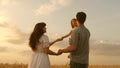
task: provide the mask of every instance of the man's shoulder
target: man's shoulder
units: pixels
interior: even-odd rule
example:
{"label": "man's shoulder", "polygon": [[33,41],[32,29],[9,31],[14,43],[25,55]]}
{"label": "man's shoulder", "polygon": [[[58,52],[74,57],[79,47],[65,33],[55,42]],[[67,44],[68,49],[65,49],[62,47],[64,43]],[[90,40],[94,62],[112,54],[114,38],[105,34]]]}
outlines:
{"label": "man's shoulder", "polygon": [[76,33],[79,29],[79,27],[76,27],[74,30]]}

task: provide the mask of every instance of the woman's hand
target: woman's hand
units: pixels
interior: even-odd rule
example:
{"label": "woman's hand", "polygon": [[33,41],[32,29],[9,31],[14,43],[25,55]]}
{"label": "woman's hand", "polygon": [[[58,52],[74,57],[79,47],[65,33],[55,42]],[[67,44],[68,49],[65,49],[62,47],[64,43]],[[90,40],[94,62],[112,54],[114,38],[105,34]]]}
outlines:
{"label": "woman's hand", "polygon": [[62,54],[62,50],[60,48],[57,53],[57,55],[61,55]]}

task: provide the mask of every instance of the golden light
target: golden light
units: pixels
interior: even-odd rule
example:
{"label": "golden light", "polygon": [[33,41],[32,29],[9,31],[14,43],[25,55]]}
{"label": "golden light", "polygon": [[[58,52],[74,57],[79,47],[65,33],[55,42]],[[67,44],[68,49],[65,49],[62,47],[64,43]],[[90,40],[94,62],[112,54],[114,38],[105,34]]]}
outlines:
{"label": "golden light", "polygon": [[0,24],[4,24],[5,21],[7,21],[7,18],[4,16],[0,16]]}
{"label": "golden light", "polygon": [[0,41],[3,41],[7,39],[8,34],[10,34],[9,30],[8,32],[7,29],[3,28],[0,28],[1,33],[0,34]]}
{"label": "golden light", "polygon": [[8,5],[10,1],[11,0],[1,0],[1,5],[4,6]]}

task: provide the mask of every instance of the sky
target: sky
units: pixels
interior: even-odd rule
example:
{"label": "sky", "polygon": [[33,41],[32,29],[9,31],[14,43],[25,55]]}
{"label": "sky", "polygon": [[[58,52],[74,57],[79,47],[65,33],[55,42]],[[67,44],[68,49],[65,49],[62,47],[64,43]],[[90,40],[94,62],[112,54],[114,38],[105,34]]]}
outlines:
{"label": "sky", "polygon": [[[101,65],[105,64],[106,65],[120,65],[120,29],[120,7],[119,9],[120,4],[120,0],[0,0],[0,63],[23,63],[28,64],[31,56],[32,51],[31,50],[28,44],[29,40],[29,37],[36,23],[41,22],[45,22],[47,25],[47,31],[46,35],[48,35],[50,41],[52,41],[68,33],[71,29],[70,22],[72,18],[76,18],[76,13],[82,11],[86,13],[87,14],[87,18],[85,24],[85,26],[89,29],[91,34],[90,41],[90,59],[89,63],[92,65],[97,65],[95,64]],[[69,59],[67,58],[68,54],[63,54],[59,56],[49,56],[50,58],[51,64],[65,64],[69,63]],[[67,38],[62,41],[55,43],[50,49],[56,52],[57,52],[58,49],[67,47],[68,45],[68,39],[70,38]],[[60,60],[63,59],[65,60]]]}

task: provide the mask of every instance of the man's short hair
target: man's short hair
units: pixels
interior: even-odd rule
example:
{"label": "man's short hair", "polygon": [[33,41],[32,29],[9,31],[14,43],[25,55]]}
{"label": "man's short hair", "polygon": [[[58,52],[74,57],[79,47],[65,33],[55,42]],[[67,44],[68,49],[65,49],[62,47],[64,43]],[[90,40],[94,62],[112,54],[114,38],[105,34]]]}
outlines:
{"label": "man's short hair", "polygon": [[76,15],[76,17],[78,21],[80,24],[84,24],[84,23],[86,19],[86,13],[82,12],[78,12]]}

